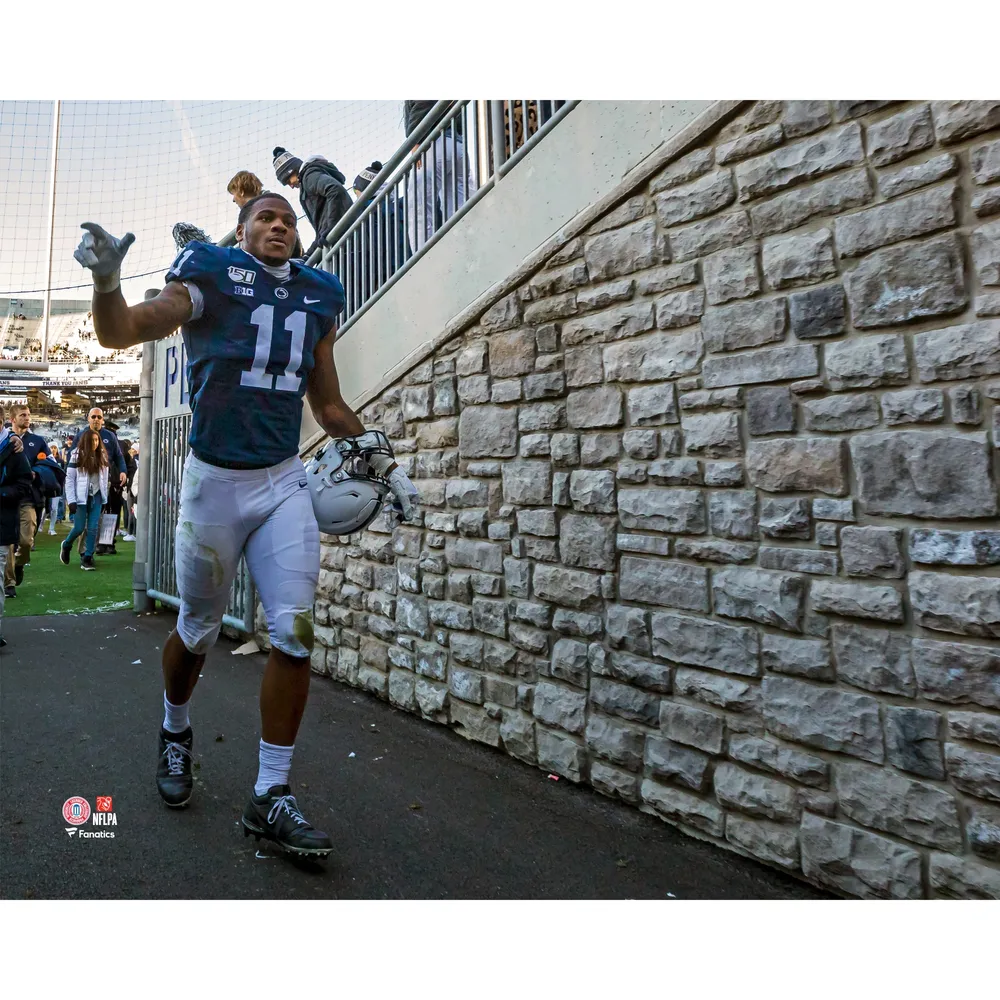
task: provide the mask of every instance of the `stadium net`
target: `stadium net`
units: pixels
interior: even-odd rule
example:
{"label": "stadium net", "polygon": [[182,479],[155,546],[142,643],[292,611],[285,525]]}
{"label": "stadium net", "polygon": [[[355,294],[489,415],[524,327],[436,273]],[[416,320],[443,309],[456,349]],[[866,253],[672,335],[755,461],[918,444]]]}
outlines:
{"label": "stadium net", "polygon": [[[320,153],[345,173],[349,190],[355,176],[374,160],[386,161],[403,141],[403,102],[311,101],[136,101],[114,102],[63,101],[57,106],[52,102],[0,101],[0,189],[4,203],[0,219],[0,369],[40,362],[46,345],[50,360],[107,359],[94,337],[89,318],[91,286],[89,276],[71,256],[81,237],[80,222],[95,221],[117,237],[130,230],[136,237],[123,270],[123,293],[130,304],[142,300],[145,289],[158,286],[177,252],[171,230],[178,221],[195,225],[216,242],[235,227],[238,210],[226,188],[231,177],[242,169],[256,174],[267,190],[280,190],[303,216],[297,192],[278,185],[272,165],[272,148],[280,145],[302,159]],[[314,234],[305,217],[300,223],[303,246],[308,246]],[[50,299],[47,346],[45,342],[44,307],[47,292]]]}

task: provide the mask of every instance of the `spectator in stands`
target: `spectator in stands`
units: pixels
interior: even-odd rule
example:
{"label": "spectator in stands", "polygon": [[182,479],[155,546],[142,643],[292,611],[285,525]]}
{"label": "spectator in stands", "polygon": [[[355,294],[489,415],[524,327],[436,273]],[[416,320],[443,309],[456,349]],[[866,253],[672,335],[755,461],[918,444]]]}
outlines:
{"label": "spectator in stands", "polygon": [[[23,501],[30,501],[31,483],[31,471],[24,452],[23,441],[5,426],[0,432],[0,576],[4,575],[10,554],[20,537],[20,509]],[[6,589],[0,588],[0,648],[6,644],[2,636],[2,622]]]}
{"label": "spectator in stands", "polygon": [[[230,181],[226,190],[232,195],[234,203],[240,208],[253,198],[262,193],[263,185],[259,178],[251,172],[243,170],[237,173]],[[297,234],[292,254],[293,259],[301,259],[303,255],[303,247]]]}
{"label": "spectator in stands", "polygon": [[353,192],[356,199],[360,199],[361,196],[374,180],[383,167],[383,164],[379,160],[374,160],[371,165],[363,169],[356,177],[353,183]]}
{"label": "spectator in stands", "polygon": [[105,428],[115,435],[119,445],[119,449],[126,467],[126,478],[122,481],[117,481],[112,476],[109,486],[109,493],[104,515],[110,515],[114,517],[115,525],[111,535],[111,542],[103,545],[98,541],[97,555],[117,555],[116,539],[120,531],[120,527],[126,499],[128,468],[128,451],[131,447],[131,442],[121,442],[117,437],[119,425],[111,421],[105,421]]}
{"label": "spectator in stands", "polygon": [[[65,487],[63,495],[58,497],[54,497],[49,500],[49,535],[56,535],[55,524],[59,521],[63,520],[65,503]],[[62,452],[56,444],[49,444],[50,458],[64,470],[67,464]]]}
{"label": "spectator in stands", "polygon": [[[374,213],[373,231],[369,246],[369,257],[364,295],[365,300],[403,264],[410,254],[406,239],[403,206],[392,190],[381,201]],[[375,160],[357,175],[353,183],[353,192],[357,200],[365,200],[368,205],[378,197],[386,194],[386,185],[382,185],[377,191],[371,191],[370,186],[384,166],[380,161]]]}
{"label": "spectator in stands", "polygon": [[313,155],[303,161],[279,146],[273,149],[273,163],[277,179],[282,184],[299,190],[300,203],[317,236],[303,255],[306,259],[317,249],[325,245],[326,238],[353,203],[345,186],[346,176],[332,163],[319,155]]}
{"label": "spectator in stands", "polygon": [[133,444],[132,451],[136,465],[136,470],[130,485],[129,490],[130,496],[129,500],[133,518],[133,534],[137,536],[137,506],[140,493],[140,486],[142,474],[140,463],[139,445]]}
{"label": "spectator in stands", "polygon": [[[464,116],[460,114],[450,120],[442,132],[418,161],[416,169],[411,172],[407,195],[411,212],[410,235],[415,249],[419,249],[466,201],[466,177],[468,170],[464,149]],[[404,126],[407,139],[412,134],[438,101],[404,101]]]}
{"label": "spectator in stands", "polygon": [[123,438],[120,443],[126,463],[127,483],[122,492],[124,523],[123,541],[130,542],[135,541],[135,520],[133,512],[133,504],[131,494],[131,488],[137,469],[132,442]]}
{"label": "spectator in stands", "polygon": [[67,470],[66,484],[74,526],[60,547],[59,560],[65,565],[69,565],[72,544],[78,536],[84,538],[84,548],[81,558],[81,568],[85,570],[96,570],[93,557],[98,538],[102,510],[109,498],[109,457],[98,431],[89,429],[82,432],[71,455]]}
{"label": "spectator in stands", "polygon": [[241,170],[232,178],[227,186],[228,193],[232,195],[233,201],[240,209],[250,200],[262,193],[263,185],[259,178],[250,171]]}
{"label": "spectator in stands", "polygon": [[[37,508],[44,505],[44,501],[36,484],[32,481],[29,497],[21,499],[18,511],[19,529],[16,553],[12,544],[9,550],[4,575],[4,589],[7,597],[16,597],[16,586],[23,584],[24,568],[29,564],[38,522]],[[31,416],[30,408],[26,405],[12,407],[10,414],[12,434],[18,437],[20,446],[30,467],[35,463],[40,452],[48,453],[44,439],[30,431]]]}

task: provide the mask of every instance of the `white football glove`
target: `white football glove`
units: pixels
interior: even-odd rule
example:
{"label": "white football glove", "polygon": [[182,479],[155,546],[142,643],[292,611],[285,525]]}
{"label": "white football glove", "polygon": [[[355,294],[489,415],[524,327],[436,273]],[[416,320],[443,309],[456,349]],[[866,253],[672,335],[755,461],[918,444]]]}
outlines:
{"label": "white football glove", "polygon": [[368,429],[363,434],[347,438],[337,439],[335,444],[342,453],[346,455],[353,450],[361,455],[376,474],[387,481],[393,496],[393,502],[390,509],[403,520],[413,520],[419,511],[419,495],[413,483],[402,469],[396,466],[391,445],[383,432]]}
{"label": "white football glove", "polygon": [[127,233],[120,240],[110,235],[98,224],[88,222],[81,224],[81,228],[87,230],[73,256],[83,267],[91,269],[95,290],[102,293],[115,291],[120,285],[120,269],[125,256],[135,237],[131,232]]}
{"label": "white football glove", "polygon": [[419,509],[419,495],[413,483],[398,465],[389,472],[389,467],[395,464],[393,459],[381,454],[376,454],[369,457],[369,463],[376,473],[388,480],[394,499],[391,509],[403,520],[412,521]]}
{"label": "white football glove", "polygon": [[419,509],[419,495],[413,483],[402,469],[397,466],[387,477],[394,496],[394,502],[392,508],[404,521],[411,521],[415,519]]}

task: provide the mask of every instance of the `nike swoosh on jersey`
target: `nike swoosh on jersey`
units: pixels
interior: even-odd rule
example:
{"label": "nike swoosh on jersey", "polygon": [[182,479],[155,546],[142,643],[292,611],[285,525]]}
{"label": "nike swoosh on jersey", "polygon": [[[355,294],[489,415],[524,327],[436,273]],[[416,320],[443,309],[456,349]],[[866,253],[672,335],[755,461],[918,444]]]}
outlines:
{"label": "nike swoosh on jersey", "polygon": [[313,304],[317,303],[321,301],[319,298],[315,299],[311,299],[305,296],[304,301],[305,304]]}

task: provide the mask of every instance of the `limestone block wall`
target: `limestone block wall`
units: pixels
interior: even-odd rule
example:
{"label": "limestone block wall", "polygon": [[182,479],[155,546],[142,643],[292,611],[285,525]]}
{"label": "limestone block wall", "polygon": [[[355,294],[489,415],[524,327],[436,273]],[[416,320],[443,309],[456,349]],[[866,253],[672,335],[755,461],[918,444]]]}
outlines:
{"label": "limestone block wall", "polygon": [[867,897],[1000,897],[1000,527],[997,523],[1000,421],[1000,102],[811,101],[754,103],[644,182],[462,332],[366,407],[365,423],[384,428],[424,498],[423,524],[324,541],[313,668],[704,837],[845,894]]}

